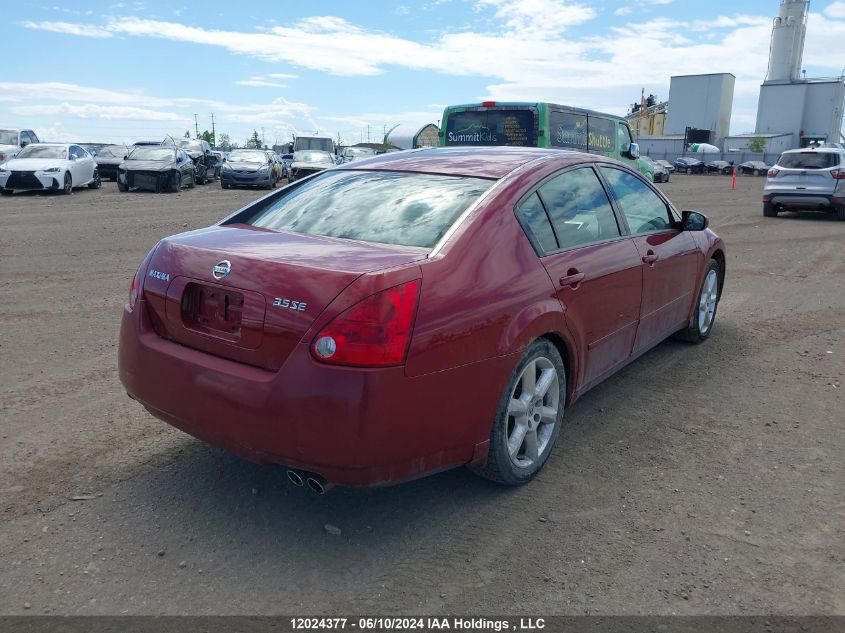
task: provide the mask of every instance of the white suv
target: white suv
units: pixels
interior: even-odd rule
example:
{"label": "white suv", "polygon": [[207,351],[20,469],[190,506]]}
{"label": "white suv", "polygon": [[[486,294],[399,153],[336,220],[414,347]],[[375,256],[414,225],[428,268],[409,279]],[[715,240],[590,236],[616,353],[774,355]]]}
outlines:
{"label": "white suv", "polygon": [[765,217],[776,217],[781,210],[815,210],[835,213],[838,219],[845,220],[845,148],[819,148],[792,150],[783,153],[775,166],[769,170],[763,197],[763,212]]}

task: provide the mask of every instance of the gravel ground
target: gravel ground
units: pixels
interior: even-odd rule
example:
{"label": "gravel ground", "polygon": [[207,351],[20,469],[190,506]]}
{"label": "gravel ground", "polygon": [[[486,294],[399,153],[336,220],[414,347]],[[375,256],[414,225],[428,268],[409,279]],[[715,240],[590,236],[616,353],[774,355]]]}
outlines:
{"label": "gravel ground", "polygon": [[293,613],[686,614],[845,614],[845,380],[845,224],[819,214],[786,214],[774,220],[761,217],[762,178],[739,178],[736,192],[723,176],[677,176],[663,187],[680,207],[704,211],[728,245],[728,279],[714,334],[703,346],[666,342],[582,398],[570,411],[551,461],[534,483],[514,491],[496,487],[460,469],[384,490],[335,490],[321,497],[289,485],[282,469],[256,466],[214,449],[155,420],[123,393],[116,371],[116,338],[130,279],[145,252],[162,236],[212,223],[263,192],[226,191],[213,184],[176,194],[119,194],[114,183],[71,195],[21,194],[0,199],[0,513],[0,614],[289,614]]}

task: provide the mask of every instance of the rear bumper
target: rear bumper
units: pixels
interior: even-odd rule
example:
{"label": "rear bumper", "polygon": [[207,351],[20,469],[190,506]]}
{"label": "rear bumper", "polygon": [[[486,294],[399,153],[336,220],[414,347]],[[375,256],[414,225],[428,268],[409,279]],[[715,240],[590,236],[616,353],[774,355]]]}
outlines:
{"label": "rear bumper", "polygon": [[517,358],[509,356],[419,377],[405,377],[404,367],[366,370],[322,365],[311,358],[307,342],[298,344],[277,373],[210,355],[160,338],[150,326],[143,300],[132,310],[125,306],[121,328],[119,356],[119,375],[129,395],[145,406],[153,415],[198,438],[255,462],[280,464],[321,474],[331,483],[353,486],[387,484],[487,458],[487,440],[500,395]]}
{"label": "rear bumper", "polygon": [[839,206],[845,205],[845,193],[839,194],[833,194],[786,192],[778,192],[764,191],[764,201],[768,202],[778,207],[798,209],[828,209],[832,210]]}

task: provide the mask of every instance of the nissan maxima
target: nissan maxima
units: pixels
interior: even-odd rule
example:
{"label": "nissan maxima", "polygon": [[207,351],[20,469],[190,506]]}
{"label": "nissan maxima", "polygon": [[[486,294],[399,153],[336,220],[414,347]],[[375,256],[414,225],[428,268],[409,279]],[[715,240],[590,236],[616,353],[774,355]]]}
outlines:
{"label": "nissan maxima", "polygon": [[157,417],[197,437],[256,462],[284,465],[292,482],[324,492],[331,484],[361,486],[396,482],[463,465],[500,484],[517,485],[532,480],[550,456],[569,407],[587,391],[671,335],[699,344],[712,334],[725,276],[725,246],[700,212],[677,210],[664,194],[623,163],[594,155],[541,148],[437,148],[379,156],[331,169],[267,195],[212,226],[163,239],[146,256],[131,283],[120,334],[119,373],[128,394]]}

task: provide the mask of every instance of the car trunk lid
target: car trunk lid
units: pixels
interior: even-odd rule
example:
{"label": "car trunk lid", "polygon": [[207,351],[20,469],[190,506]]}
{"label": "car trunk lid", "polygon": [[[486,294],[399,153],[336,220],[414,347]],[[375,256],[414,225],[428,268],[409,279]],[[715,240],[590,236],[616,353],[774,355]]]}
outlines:
{"label": "car trunk lid", "polygon": [[398,247],[269,230],[238,224],[212,227],[166,239],[157,248],[147,270],[143,292],[154,328],[160,336],[189,347],[222,357],[272,370],[278,370],[318,316],[343,290],[364,273],[397,266],[424,258],[428,250],[414,247]]}

